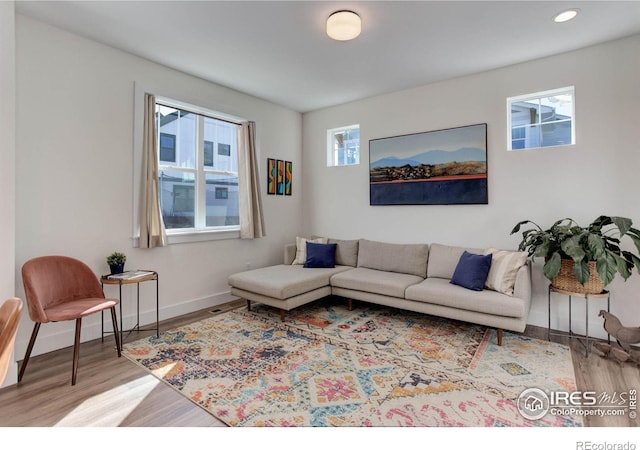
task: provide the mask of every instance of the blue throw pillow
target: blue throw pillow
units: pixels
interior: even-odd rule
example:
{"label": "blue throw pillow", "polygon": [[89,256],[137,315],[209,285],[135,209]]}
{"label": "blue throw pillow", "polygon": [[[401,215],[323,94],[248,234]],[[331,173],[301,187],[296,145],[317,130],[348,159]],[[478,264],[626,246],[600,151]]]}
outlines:
{"label": "blue throw pillow", "polygon": [[472,290],[479,291],[483,290],[492,262],[492,254],[484,255],[473,254],[465,251],[460,258],[453,275],[450,283]]}
{"label": "blue throw pillow", "polygon": [[306,250],[307,258],[303,266],[305,268],[331,268],[335,267],[335,256],[337,245],[336,243],[328,244],[314,243],[307,241],[306,244]]}

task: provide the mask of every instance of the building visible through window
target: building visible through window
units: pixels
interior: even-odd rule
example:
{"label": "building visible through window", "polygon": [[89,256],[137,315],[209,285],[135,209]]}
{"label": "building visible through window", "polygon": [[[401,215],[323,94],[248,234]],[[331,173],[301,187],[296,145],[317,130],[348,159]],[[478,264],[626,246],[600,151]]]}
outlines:
{"label": "building visible through window", "polygon": [[186,110],[158,101],[156,105],[156,114],[158,134],[159,176],[159,197],[164,223],[168,231],[179,229],[187,229],[200,230],[239,226],[237,146],[237,124],[215,118],[213,113],[207,115]]}
{"label": "building visible through window", "polygon": [[175,135],[166,133],[160,133],[159,144],[160,152],[160,160],[168,162],[175,162],[176,140]]}
{"label": "building visible through window", "polygon": [[204,140],[204,165],[208,167],[213,167],[213,160],[214,162],[213,152],[214,142]]}
{"label": "building visible through window", "polygon": [[215,198],[218,199],[227,199],[228,197],[228,188],[215,187]]}
{"label": "building visible through window", "polygon": [[231,148],[230,145],[226,144],[218,143],[218,155],[225,156],[230,156],[231,152]]}
{"label": "building visible through window", "polygon": [[575,144],[575,123],[574,90],[573,86],[565,88],[508,98],[507,103],[509,136],[508,137],[508,150],[516,150],[569,145]]}
{"label": "building visible through window", "polygon": [[327,130],[327,166],[339,166],[360,164],[360,130],[358,124],[349,126]]}

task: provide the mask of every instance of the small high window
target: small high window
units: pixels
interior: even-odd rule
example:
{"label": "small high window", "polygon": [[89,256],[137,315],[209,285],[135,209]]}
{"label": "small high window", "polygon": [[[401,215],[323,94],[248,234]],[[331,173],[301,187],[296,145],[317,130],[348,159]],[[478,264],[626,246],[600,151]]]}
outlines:
{"label": "small high window", "polygon": [[360,147],[360,132],[359,125],[353,125],[349,126],[343,127],[328,130],[327,135],[327,166],[333,166],[355,165],[360,163],[359,153]]}
{"label": "small high window", "polygon": [[575,125],[574,86],[514,97],[507,98],[508,124],[508,131],[507,146],[508,150],[532,149],[545,147],[571,145],[575,144]]}

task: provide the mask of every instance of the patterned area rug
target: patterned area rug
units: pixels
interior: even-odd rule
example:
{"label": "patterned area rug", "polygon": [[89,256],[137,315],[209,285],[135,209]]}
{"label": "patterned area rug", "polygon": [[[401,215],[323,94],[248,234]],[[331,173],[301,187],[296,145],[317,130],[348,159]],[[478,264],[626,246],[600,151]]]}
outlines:
{"label": "patterned area rug", "polygon": [[289,312],[286,323],[281,322],[278,312],[268,306],[254,305],[253,311],[242,309],[232,311],[125,345],[124,355],[230,426],[482,426],[582,426],[581,417],[548,416],[531,422],[521,416],[515,403],[523,389],[535,387],[545,390],[576,390],[570,350],[566,346],[505,332],[502,347],[497,346],[494,331],[484,327],[381,306],[356,303],[353,311],[348,311],[343,299],[329,298]]}

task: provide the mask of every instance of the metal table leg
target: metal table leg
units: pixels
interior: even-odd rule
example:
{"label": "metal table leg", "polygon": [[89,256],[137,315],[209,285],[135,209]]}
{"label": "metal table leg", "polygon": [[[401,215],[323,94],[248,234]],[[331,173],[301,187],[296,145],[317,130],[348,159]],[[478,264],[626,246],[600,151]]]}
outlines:
{"label": "metal table leg", "polygon": [[589,329],[588,325],[589,317],[589,295],[585,293],[585,312],[586,310],[585,317],[585,337],[586,357],[588,358],[590,352],[589,345]]}
{"label": "metal table leg", "polygon": [[550,337],[551,317],[551,285],[549,285],[548,290],[548,320],[547,337],[547,341],[550,341]]}
{"label": "metal table leg", "polygon": [[120,281],[119,286],[119,295],[120,303],[119,301],[120,319],[120,331],[119,329],[120,337],[120,342],[123,343],[123,321],[122,300],[122,284]]}
{"label": "metal table leg", "polygon": [[570,295],[568,296],[569,306],[569,335],[572,336],[573,336],[572,327],[572,296]]}
{"label": "metal table leg", "polygon": [[159,276],[156,272],[156,337],[159,338]]}

